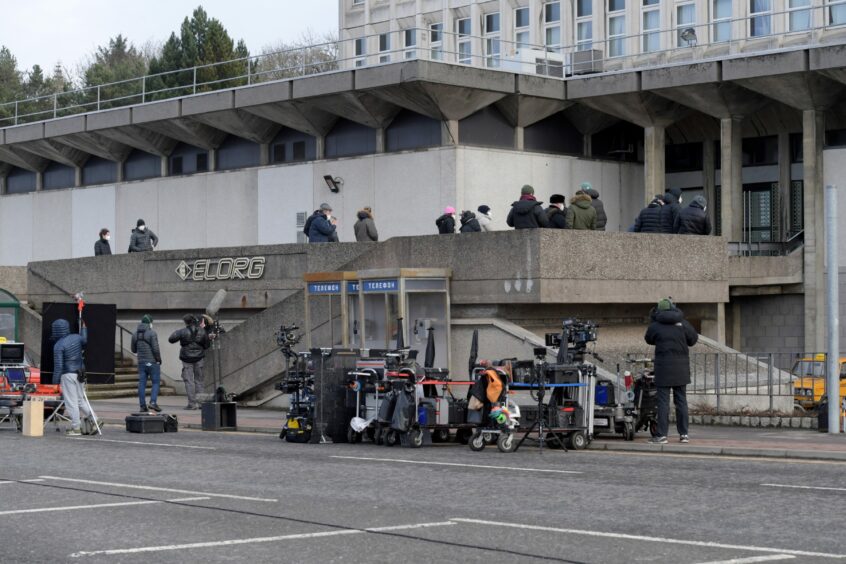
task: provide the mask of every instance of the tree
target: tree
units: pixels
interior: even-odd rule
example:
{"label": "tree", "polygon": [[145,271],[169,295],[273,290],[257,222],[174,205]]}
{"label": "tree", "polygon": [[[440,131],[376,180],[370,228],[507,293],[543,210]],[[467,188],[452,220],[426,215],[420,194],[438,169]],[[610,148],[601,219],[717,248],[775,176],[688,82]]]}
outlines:
{"label": "tree", "polygon": [[14,105],[3,105],[6,103],[13,102],[20,97],[22,89],[21,79],[22,79],[21,73],[17,67],[17,61],[8,48],[4,46],[0,46],[0,126],[5,126],[13,124],[10,120],[14,115]]}
{"label": "tree", "polygon": [[[210,17],[200,5],[193,13],[190,19],[185,17],[178,34],[172,33],[162,48],[161,54],[150,61],[150,74],[167,73],[150,79],[150,84],[157,98],[162,98],[193,93],[195,72],[191,70],[183,70],[199,67],[196,71],[197,92],[237,86],[246,83],[246,78],[249,53],[243,40],[235,43],[219,20]],[[233,59],[244,59],[239,62]],[[232,61],[224,64],[217,63]]]}
{"label": "tree", "polygon": [[85,99],[89,110],[96,109],[97,97],[97,87],[101,86],[99,94],[100,109],[137,103],[141,102],[144,89],[143,78],[147,73],[148,65],[146,58],[120,34],[109,41],[108,46],[99,46],[83,72],[83,81],[86,88]]}
{"label": "tree", "polygon": [[332,33],[317,37],[312,31],[307,31],[296,41],[289,43],[284,42],[264,47],[261,54],[257,59],[255,66],[256,82],[282,79],[335,70],[339,69],[338,60],[338,45],[337,36]]}

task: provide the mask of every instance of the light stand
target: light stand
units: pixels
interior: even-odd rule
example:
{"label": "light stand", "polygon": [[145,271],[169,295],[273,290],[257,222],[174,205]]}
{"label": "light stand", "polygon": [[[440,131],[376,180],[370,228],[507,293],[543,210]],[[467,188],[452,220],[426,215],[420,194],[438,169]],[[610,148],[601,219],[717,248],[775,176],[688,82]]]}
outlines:
{"label": "light stand", "polygon": [[332,444],[333,442],[330,438],[325,436],[324,409],[325,396],[324,392],[325,366],[326,359],[330,357],[333,352],[333,348],[320,348],[320,354],[321,358],[320,363],[320,401],[319,420],[317,424],[320,429],[320,437],[319,444]]}

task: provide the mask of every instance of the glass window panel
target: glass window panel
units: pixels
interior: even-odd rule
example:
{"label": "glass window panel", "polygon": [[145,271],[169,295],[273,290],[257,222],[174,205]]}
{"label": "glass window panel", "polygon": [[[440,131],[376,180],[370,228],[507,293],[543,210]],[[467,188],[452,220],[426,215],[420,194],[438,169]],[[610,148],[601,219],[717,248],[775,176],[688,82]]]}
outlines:
{"label": "glass window panel", "polygon": [[555,27],[547,28],[545,31],[545,46],[559,46],[561,41],[560,27]]}
{"label": "glass window panel", "polygon": [[751,18],[750,29],[750,35],[754,37],[757,36],[765,36],[771,34],[770,16],[760,16]]}
{"label": "glass window panel", "polygon": [[660,21],[659,12],[658,10],[651,10],[643,13],[643,29],[646,31],[651,30],[658,29]]}
{"label": "glass window panel", "polygon": [[677,25],[687,25],[691,24],[695,22],[695,4],[685,4],[677,7]]}
{"label": "glass window panel", "polygon": [[592,0],[577,0],[577,17],[583,17],[592,15]]}
{"label": "glass window panel", "polygon": [[547,23],[557,22],[560,21],[560,2],[552,2],[545,5],[545,17],[544,21]]}
{"label": "glass window panel", "polygon": [[471,48],[471,44],[468,42],[461,42],[458,47],[459,55],[459,62],[465,64],[470,64],[472,57]]}
{"label": "glass window panel", "polygon": [[798,11],[790,12],[789,17],[789,23],[790,31],[801,31],[810,29],[810,10],[800,10]]}
{"label": "glass window panel", "polygon": [[713,42],[720,42],[729,41],[731,38],[731,31],[730,22],[723,22],[713,25]]}
{"label": "glass window panel", "polygon": [[365,42],[364,38],[360,38],[355,40],[355,55],[360,56],[365,54]]}
{"label": "glass window panel", "polygon": [[608,11],[611,12],[625,10],[625,0],[609,0],[608,5]]}
{"label": "glass window panel", "polygon": [[577,27],[577,36],[579,42],[588,41],[592,39],[592,22],[580,22]]}
{"label": "glass window panel", "polygon": [[500,31],[500,13],[493,13],[485,16],[485,33],[495,33]]}
{"label": "glass window panel", "polygon": [[643,6],[647,6],[658,5],[660,1],[661,0],[643,0]]}
{"label": "glass window panel", "polygon": [[430,41],[433,43],[437,43],[442,41],[443,23],[439,23],[437,24],[432,24],[430,27]]}
{"label": "glass window panel", "polygon": [[520,8],[515,11],[515,27],[520,28],[529,26],[529,8]]}
{"label": "glass window panel", "polygon": [[841,4],[831,5],[829,9],[829,25],[841,25],[846,24],[846,3],[839,3]]}
{"label": "glass window panel", "polygon": [[462,36],[470,35],[471,31],[471,22],[469,18],[463,19],[457,21],[458,33],[461,37]]}
{"label": "glass window panel", "polygon": [[714,19],[730,18],[732,14],[731,13],[731,0],[714,0]]}
{"label": "glass window panel", "polygon": [[616,36],[625,34],[625,16],[619,16],[615,17],[609,18],[609,35]]}
{"label": "glass window panel", "polygon": [[750,0],[750,13],[757,13],[766,12],[771,10],[771,0]]}
{"label": "glass window panel", "polygon": [[390,50],[390,34],[386,33],[384,34],[380,34],[379,39],[379,51],[386,51]]}
{"label": "glass window panel", "polygon": [[404,41],[406,47],[411,47],[416,45],[416,30],[404,30]]}
{"label": "glass window panel", "polygon": [[525,32],[520,32],[516,33],[515,40],[517,44],[517,48],[521,48],[528,47],[530,43],[530,35],[528,31],[523,31]]}

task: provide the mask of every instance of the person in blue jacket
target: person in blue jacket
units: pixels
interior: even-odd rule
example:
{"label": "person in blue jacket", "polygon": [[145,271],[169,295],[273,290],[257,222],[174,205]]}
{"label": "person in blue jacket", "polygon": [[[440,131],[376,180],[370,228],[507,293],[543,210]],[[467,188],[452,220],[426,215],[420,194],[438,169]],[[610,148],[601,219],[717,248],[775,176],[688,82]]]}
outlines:
{"label": "person in blue jacket", "polygon": [[309,243],[321,243],[337,241],[336,234],[336,223],[334,219],[330,220],[332,209],[328,203],[322,203],[319,209],[320,213],[316,214],[312,217],[308,234]]}
{"label": "person in blue jacket", "polygon": [[93,422],[96,416],[85,398],[83,386],[79,379],[80,373],[84,368],[83,363],[83,349],[87,343],[87,328],[83,321],[79,334],[70,334],[70,324],[65,319],[58,319],[52,323],[52,338],[55,343],[53,349],[54,358],[53,383],[61,383],[62,394],[65,406],[70,415],[71,421],[71,428],[66,431],[66,435],[73,436],[81,435],[81,428],[80,411]]}

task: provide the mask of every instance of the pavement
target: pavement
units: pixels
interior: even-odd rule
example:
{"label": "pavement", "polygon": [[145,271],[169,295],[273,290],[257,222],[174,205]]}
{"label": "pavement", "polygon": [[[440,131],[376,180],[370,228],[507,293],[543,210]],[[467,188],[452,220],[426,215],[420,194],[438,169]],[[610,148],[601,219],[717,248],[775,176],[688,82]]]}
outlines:
{"label": "pavement", "polygon": [[[647,443],[648,433],[642,432],[631,442],[624,441],[621,436],[603,435],[592,442],[588,447],[593,450],[706,455],[741,456],[846,461],[846,434],[832,435],[810,430],[709,426],[692,426],[690,430],[691,442],[685,445],[679,444],[677,436],[671,436],[668,445],[652,445]],[[285,411],[254,408],[239,408],[237,412],[238,431],[260,433],[279,434],[285,415]],[[127,414],[138,409],[135,397],[92,402],[95,412],[108,423],[122,425]],[[174,413],[178,416],[180,428],[201,429],[201,414],[199,410],[184,410],[185,398],[178,396],[159,397],[159,404],[165,412]]]}

